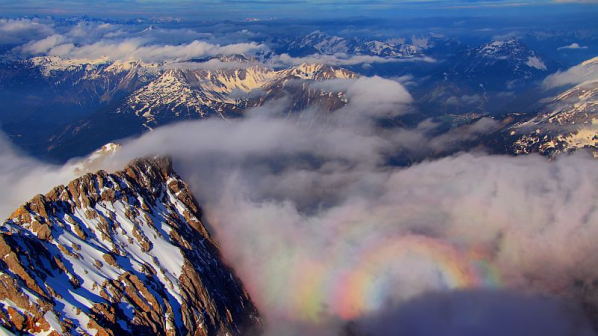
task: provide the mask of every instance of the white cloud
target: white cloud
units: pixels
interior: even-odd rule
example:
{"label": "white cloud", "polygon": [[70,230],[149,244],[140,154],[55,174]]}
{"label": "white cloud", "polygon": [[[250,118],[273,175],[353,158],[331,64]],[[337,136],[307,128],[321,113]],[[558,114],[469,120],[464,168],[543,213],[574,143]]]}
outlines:
{"label": "white cloud", "polygon": [[138,60],[146,62],[184,61],[200,57],[237,54],[249,55],[256,52],[266,50],[266,46],[255,43],[242,43],[222,46],[199,41],[194,41],[187,44],[175,45],[169,45],[153,44],[144,38],[130,38],[123,40],[103,40],[85,45],[77,46],[70,42],[64,35],[53,35],[45,39],[29,43],[20,48],[21,53],[37,55],[44,54],[66,58],[88,59],[129,60]]}
{"label": "white cloud", "polygon": [[10,44],[21,43],[46,37],[54,33],[54,29],[52,24],[43,22],[35,19],[10,19],[0,18],[0,44]]}
{"label": "white cloud", "polygon": [[567,70],[562,72],[560,71],[547,77],[543,82],[543,87],[547,89],[563,86],[580,84],[585,82],[596,81],[598,80],[598,57],[582,63]]}
{"label": "white cloud", "polygon": [[31,41],[22,46],[21,50],[25,53],[35,55],[48,53],[50,50],[62,44],[68,40],[62,35],[54,34],[43,39],[35,41]]}
{"label": "white cloud", "polygon": [[69,182],[72,179],[76,177],[72,169],[67,166],[63,167],[45,164],[22,154],[11,145],[9,140],[2,134],[0,134],[0,185],[3,191],[0,195],[0,215],[3,219],[8,217],[19,206],[36,194],[49,192],[56,185]]}
{"label": "white cloud", "polygon": [[[470,280],[454,281],[444,267],[457,267],[456,272],[472,272],[481,278],[494,277],[501,289],[534,293],[553,293],[555,286],[563,296],[569,296],[573,279],[597,276],[598,258],[588,258],[595,250],[594,236],[598,233],[595,205],[598,162],[578,156],[550,162],[538,156],[510,157],[463,154],[402,169],[382,166],[387,148],[398,146],[397,139],[364,123],[345,123],[342,117],[335,125],[323,122],[316,124],[304,120],[262,118],[255,114],[247,120],[229,122],[212,120],[160,129],[126,145],[122,154],[129,157],[151,153],[172,154],[180,172],[192,185],[222,246],[226,260],[233,265],[266,319],[269,335],[335,335],[347,319],[356,319],[368,326],[367,317],[385,313],[388,306],[408,309],[419,296],[449,289],[485,287],[484,281]],[[525,301],[519,302],[522,314],[536,322],[523,327],[497,306],[501,302],[509,306],[509,299],[492,304],[497,310],[491,314],[502,324],[524,329],[534,334],[550,324],[565,325],[568,333],[580,327],[583,316],[560,315],[557,303],[547,301],[550,312],[528,311],[535,304]],[[495,127],[492,121],[482,121],[472,127],[472,133]],[[456,300],[448,312],[462,317],[460,301]],[[487,274],[475,268],[479,261],[497,273]],[[480,325],[475,335],[490,334],[490,325]],[[432,329],[430,335],[442,334],[447,331]],[[342,296],[349,290],[357,296]],[[412,321],[419,329],[424,326]],[[487,300],[481,293],[478,299]]]}
{"label": "white cloud", "polygon": [[570,49],[585,49],[589,48],[586,46],[582,46],[577,43],[572,43],[572,44],[564,46],[557,48],[557,50]]}
{"label": "white cloud", "polygon": [[[50,26],[30,20],[4,20],[0,21],[0,32],[4,31],[10,36],[14,35],[16,30],[28,33],[19,41],[23,44],[13,50],[25,57],[34,55],[39,56],[47,55],[68,58],[122,60],[138,60],[148,62],[174,61],[179,62],[201,57],[236,54],[252,55],[257,52],[269,50],[265,45],[249,41],[247,35],[240,36],[237,32],[220,34],[218,37],[211,33],[200,33],[188,28],[178,29],[170,29],[158,28],[144,30],[138,26],[134,26],[97,22],[80,22],[73,26],[60,26],[55,30]],[[39,29],[44,28],[44,34],[39,33],[33,34],[35,26]]]}

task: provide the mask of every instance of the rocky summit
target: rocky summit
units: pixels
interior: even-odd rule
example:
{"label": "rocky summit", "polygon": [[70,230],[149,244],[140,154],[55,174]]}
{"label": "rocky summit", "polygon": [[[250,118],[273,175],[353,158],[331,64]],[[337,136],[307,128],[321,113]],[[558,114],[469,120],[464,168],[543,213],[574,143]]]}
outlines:
{"label": "rocky summit", "polygon": [[124,170],[114,173],[100,172],[85,175],[67,184],[56,187],[45,195],[38,195],[15,211],[1,226],[0,239],[0,332],[45,335],[238,335],[259,329],[261,323],[257,311],[241,283],[221,260],[219,248],[201,222],[202,211],[184,181],[173,171],[171,161],[164,158],[147,158],[134,160]]}

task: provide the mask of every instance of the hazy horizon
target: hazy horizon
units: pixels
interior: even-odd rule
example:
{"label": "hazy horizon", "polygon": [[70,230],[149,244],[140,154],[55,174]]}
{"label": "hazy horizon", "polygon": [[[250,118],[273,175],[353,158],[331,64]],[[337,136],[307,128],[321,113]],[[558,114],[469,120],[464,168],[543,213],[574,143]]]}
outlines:
{"label": "hazy horizon", "polygon": [[299,18],[306,19],[365,17],[395,18],[481,16],[526,16],[530,17],[573,15],[587,15],[598,8],[598,0],[522,0],[518,1],[504,0],[420,1],[416,0],[340,1],[336,0],[322,1],[303,0],[281,1],[275,0],[251,1],[229,0],[178,0],[166,2],[149,0],[109,0],[91,1],[87,0],[51,1],[26,0],[17,2],[2,0],[0,6],[3,15],[13,16],[34,15],[72,16],[85,15],[97,17],[132,18],[140,17],[147,18],[177,18],[189,21],[214,20],[236,20],[248,18],[271,19]]}

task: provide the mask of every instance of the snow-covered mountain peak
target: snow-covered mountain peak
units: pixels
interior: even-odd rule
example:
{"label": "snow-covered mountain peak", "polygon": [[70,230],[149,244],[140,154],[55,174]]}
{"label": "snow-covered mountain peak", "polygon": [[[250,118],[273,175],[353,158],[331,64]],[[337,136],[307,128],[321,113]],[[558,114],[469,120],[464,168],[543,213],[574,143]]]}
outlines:
{"label": "snow-covered mountain peak", "polygon": [[276,72],[264,66],[255,65],[244,68],[216,69],[170,69],[165,71],[155,80],[135,92],[127,98],[125,105],[119,108],[117,112],[132,111],[138,116],[145,120],[143,124],[147,129],[152,129],[156,123],[157,118],[183,118],[203,117],[208,114],[215,113],[226,119],[225,113],[238,110],[239,97],[232,93],[248,93],[263,86],[276,76]]}
{"label": "snow-covered mountain peak", "polygon": [[496,40],[486,44],[478,48],[478,55],[483,57],[499,59],[517,62],[522,65],[542,71],[546,71],[548,70],[547,66],[542,58],[516,38],[510,38],[506,40]]}
{"label": "snow-covered mountain peak", "polygon": [[232,54],[230,55],[220,55],[212,58],[212,59],[216,59],[222,62],[235,63],[244,63],[249,62],[252,60],[250,59],[244,55],[238,54]]}
{"label": "snow-covered mountain peak", "polygon": [[[311,80],[316,81],[334,79],[347,79],[356,77],[356,73],[337,67],[320,64],[311,64],[305,63],[295,67],[278,71],[256,64],[248,67],[224,69],[174,69],[166,70],[160,77],[133,93],[127,100],[125,105],[116,112],[133,112],[145,120],[143,124],[147,129],[152,129],[159,119],[167,117],[166,112],[173,117],[203,117],[209,114],[217,114],[226,119],[226,112],[239,112],[248,104],[249,94],[256,90],[262,90],[268,94],[282,90],[287,82],[294,79]],[[259,100],[250,103],[259,105]]]}
{"label": "snow-covered mountain peak", "polygon": [[18,209],[0,227],[0,250],[3,256],[0,298],[0,318],[4,327],[16,334],[75,335],[238,335],[243,333],[243,328],[259,324],[257,313],[246,293],[228,268],[220,261],[218,247],[201,222],[202,212],[187,186],[173,170],[170,160],[162,158],[136,159],[122,171],[111,174],[102,171],[79,178],[63,186],[58,186],[45,195],[38,195]]}
{"label": "snow-covered mountain peak", "polygon": [[293,43],[292,46],[296,48],[312,48],[317,51],[321,53],[328,54],[332,54],[342,52],[347,52],[350,47],[350,42],[344,38],[336,36],[330,36],[327,34],[318,30],[317,30],[304,36],[299,40]]}
{"label": "snow-covered mountain peak", "polygon": [[324,111],[333,111],[345,105],[348,101],[342,92],[331,92],[312,86],[309,82],[336,79],[350,79],[358,77],[356,73],[334,66],[319,64],[303,64],[290,68],[277,71],[261,65],[251,63],[215,69],[181,68],[166,69],[148,82],[129,94],[116,106],[103,110],[101,115],[80,120],[70,125],[51,139],[53,151],[61,151],[75,143],[71,139],[68,143],[63,140],[75,137],[82,140],[100,134],[101,139],[90,139],[91,145],[79,155],[85,155],[94,149],[90,146],[98,146],[109,141],[144,132],[169,123],[185,120],[213,117],[228,119],[242,116],[245,110],[262,105],[268,101],[284,98],[290,101],[289,112],[315,107]]}
{"label": "snow-covered mountain peak", "polygon": [[90,79],[94,79],[98,77],[101,72],[116,74],[135,71],[141,73],[150,74],[159,72],[161,65],[156,63],[149,63],[133,60],[119,60],[113,61],[105,57],[97,59],[65,58],[57,56],[42,56],[30,58],[26,62],[33,67],[39,69],[43,76],[49,78],[53,76],[61,76],[65,73],[70,73],[79,72],[83,73],[83,77]]}
{"label": "snow-covered mountain peak", "polygon": [[154,25],[151,25],[149,26],[142,31],[142,33],[144,32],[148,32],[153,31],[158,29],[158,27]]}
{"label": "snow-covered mountain peak", "polygon": [[76,59],[63,58],[56,56],[42,56],[38,57],[34,57],[28,60],[33,67],[38,67],[44,76],[49,77],[55,72],[72,71],[83,69],[89,71],[96,70],[99,66],[103,65],[105,66],[110,64],[110,62],[107,58],[93,59]]}
{"label": "snow-covered mountain peak", "polygon": [[[311,54],[315,53],[332,55],[337,53],[367,55],[383,57],[406,58],[417,56],[421,56],[420,48],[414,44],[406,44],[404,40],[394,40],[390,43],[376,40],[365,40],[358,38],[347,38],[339,36],[331,36],[318,30],[290,42],[288,48],[291,52],[295,52]],[[424,45],[428,46],[427,39]]]}
{"label": "snow-covered mountain peak", "polygon": [[155,73],[159,71],[162,65],[158,63],[149,63],[140,61],[132,60],[118,60],[113,62],[107,67],[106,67],[105,71],[110,72],[118,73],[119,72],[130,71],[134,70],[146,72],[153,72]]}
{"label": "snow-covered mountain peak", "polygon": [[323,32],[319,30],[316,30],[309,33],[304,36],[304,39],[311,39],[327,37],[329,36]]}
{"label": "snow-covered mountain peak", "polygon": [[[475,48],[469,49],[458,56],[456,63],[448,73],[464,78],[468,80],[474,79],[476,81],[475,85],[482,83],[486,83],[492,85],[497,83],[506,84],[507,88],[511,88],[515,85],[528,83],[530,79],[543,77],[556,68],[556,64],[530,49],[519,40],[513,38],[505,40],[498,40],[487,43]],[[496,81],[497,78],[505,79],[500,81]]]}
{"label": "snow-covered mountain peak", "polygon": [[97,171],[102,164],[111,158],[120,150],[121,146],[116,143],[109,143],[104,145],[99,149],[95,151],[90,155],[86,158],[79,162],[73,165],[73,169],[74,173],[78,176],[87,173],[91,173]]}
{"label": "snow-covered mountain peak", "polygon": [[229,94],[236,90],[240,90],[244,92],[248,92],[252,90],[257,89],[276,76],[276,73],[269,68],[259,65],[255,65],[243,68],[216,70],[207,70],[194,73],[198,85],[202,86],[209,91],[224,94]]}
{"label": "snow-covered mountain peak", "polygon": [[498,58],[512,56],[526,50],[527,49],[519,40],[512,38],[505,40],[495,40],[478,47],[476,51],[478,55],[486,57],[491,57]]}
{"label": "snow-covered mountain peak", "polygon": [[341,79],[349,79],[358,77],[355,73],[339,67],[324,64],[312,63],[303,63],[298,66],[285,70],[280,71],[279,73],[281,77],[293,76],[294,77],[307,80],[318,80]]}
{"label": "snow-covered mountain peak", "polygon": [[547,71],[548,67],[543,59],[533,51],[531,50],[520,41],[514,38],[510,38],[506,40],[498,40],[492,41],[474,49],[474,53],[480,57],[499,60],[505,60],[518,63],[517,66],[522,65],[542,71]]}

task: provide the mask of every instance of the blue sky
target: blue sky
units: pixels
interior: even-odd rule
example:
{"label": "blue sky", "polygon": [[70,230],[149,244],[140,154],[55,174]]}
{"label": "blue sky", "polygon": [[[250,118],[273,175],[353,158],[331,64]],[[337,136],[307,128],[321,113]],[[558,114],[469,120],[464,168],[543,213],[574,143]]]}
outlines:
{"label": "blue sky", "polygon": [[125,17],[166,17],[171,16],[189,19],[236,19],[250,17],[314,17],[381,16],[393,16],[400,15],[411,16],[456,15],[454,16],[475,14],[490,15],[504,13],[551,13],[578,11],[583,12],[598,10],[598,0],[461,0],[457,1],[437,0],[265,0],[97,0],[0,0],[0,13],[7,15],[43,14],[64,15],[120,16]]}

